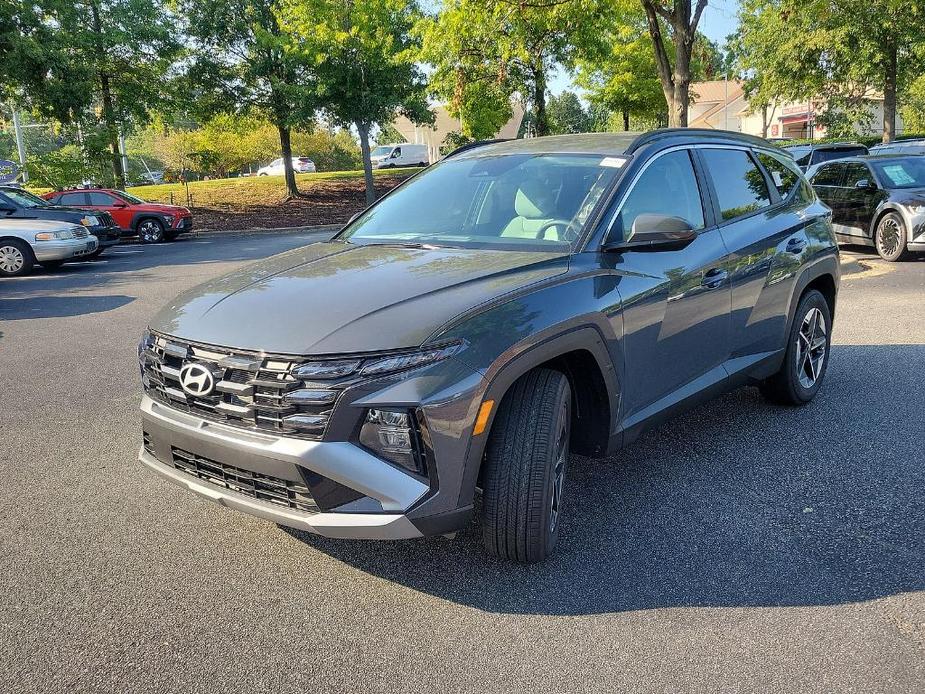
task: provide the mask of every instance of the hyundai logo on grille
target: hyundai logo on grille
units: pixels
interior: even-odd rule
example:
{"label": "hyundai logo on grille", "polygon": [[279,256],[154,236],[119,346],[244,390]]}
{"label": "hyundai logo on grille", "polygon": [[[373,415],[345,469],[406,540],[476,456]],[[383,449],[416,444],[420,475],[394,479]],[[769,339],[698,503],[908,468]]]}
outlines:
{"label": "hyundai logo on grille", "polygon": [[192,396],[201,397],[209,395],[213,390],[215,386],[215,380],[211,371],[201,364],[195,363],[187,363],[182,368],[180,372],[180,380],[183,390]]}

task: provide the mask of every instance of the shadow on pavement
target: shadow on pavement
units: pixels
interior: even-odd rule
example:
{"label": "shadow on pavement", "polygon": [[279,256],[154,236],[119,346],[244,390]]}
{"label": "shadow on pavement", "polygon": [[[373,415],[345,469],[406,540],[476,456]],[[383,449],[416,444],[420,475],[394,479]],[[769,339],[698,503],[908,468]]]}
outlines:
{"label": "shadow on pavement", "polygon": [[21,320],[41,318],[66,317],[95,313],[100,313],[116,309],[134,301],[135,297],[119,295],[109,296],[44,296],[29,298],[0,299],[0,320]]}
{"label": "shadow on pavement", "polygon": [[925,345],[835,346],[825,385],[815,401],[802,409],[780,408],[765,404],[754,387],[737,390],[660,427],[607,461],[573,458],[567,490],[568,507],[556,554],[543,564],[524,566],[494,560],[481,549],[477,520],[451,541],[443,538],[385,543],[329,540],[294,530],[286,531],[310,546],[360,570],[449,601],[499,613],[575,615],[655,608],[830,605],[925,589],[925,468],[922,464],[920,415],[925,411],[925,393],[919,377],[902,372],[914,364],[925,365]]}

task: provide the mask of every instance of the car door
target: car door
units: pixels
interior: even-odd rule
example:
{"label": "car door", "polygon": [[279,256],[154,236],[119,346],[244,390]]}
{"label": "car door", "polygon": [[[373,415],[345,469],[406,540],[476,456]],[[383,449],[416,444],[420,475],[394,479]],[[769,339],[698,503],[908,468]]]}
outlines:
{"label": "car door", "polygon": [[840,207],[842,223],[845,229],[844,233],[856,238],[860,241],[870,238],[869,233],[876,209],[884,197],[884,191],[877,185],[875,176],[866,163],[860,162],[852,162],[844,165],[845,172],[840,191]]}
{"label": "car door", "polygon": [[794,164],[784,156],[769,150],[710,146],[698,150],[712,185],[720,232],[730,255],[727,267],[731,291],[730,354],[726,366],[731,376],[750,370],[764,360],[774,359],[786,329],[787,310],[797,277],[796,270],[810,243],[804,230],[810,217],[824,216],[827,211],[819,204]]}
{"label": "car door", "polygon": [[680,249],[654,251],[631,249],[601,255],[605,267],[618,273],[622,309],[615,332],[624,334],[623,346],[626,374],[622,416],[624,429],[632,428],[722,381],[726,375],[722,365],[728,356],[730,299],[729,286],[723,267],[727,253],[720,234],[704,204],[703,183],[693,164],[690,149],[682,148],[655,154],[640,170],[627,193],[616,203],[606,238],[610,242],[629,239],[635,219],[642,214],[660,214],[684,218],[698,233],[691,243]]}
{"label": "car door", "polygon": [[845,171],[845,164],[831,163],[820,167],[811,179],[812,186],[820,200],[832,210],[832,222],[836,232],[841,233],[839,227],[844,224],[844,215],[841,205],[841,186]]}
{"label": "car door", "polygon": [[89,197],[89,204],[92,210],[103,212],[108,212],[113,218],[118,226],[123,230],[127,230],[131,229],[132,213],[126,202],[109,193],[101,191],[92,191],[88,193]]}

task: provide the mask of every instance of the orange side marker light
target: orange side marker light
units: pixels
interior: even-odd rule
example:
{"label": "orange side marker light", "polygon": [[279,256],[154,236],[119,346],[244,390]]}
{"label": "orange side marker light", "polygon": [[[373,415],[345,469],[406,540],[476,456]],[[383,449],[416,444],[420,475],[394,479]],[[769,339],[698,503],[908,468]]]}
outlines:
{"label": "orange side marker light", "polygon": [[478,412],[475,424],[473,431],[473,435],[481,435],[485,430],[494,404],[494,400],[487,400],[482,403]]}

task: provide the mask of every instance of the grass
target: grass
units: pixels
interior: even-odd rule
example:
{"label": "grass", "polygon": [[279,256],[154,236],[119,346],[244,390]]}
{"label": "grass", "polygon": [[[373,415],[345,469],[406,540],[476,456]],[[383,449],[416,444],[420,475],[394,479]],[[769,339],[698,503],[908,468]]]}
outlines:
{"label": "grass", "polygon": [[[212,207],[227,205],[236,206],[254,204],[265,204],[283,200],[286,196],[284,176],[251,176],[246,177],[189,182],[189,191],[193,205]],[[172,192],[174,204],[185,205],[187,200],[185,186],[179,183],[128,187],[127,191],[146,201],[169,202]],[[363,171],[339,171],[304,174],[296,174],[296,181],[301,191],[307,192],[314,184],[325,181],[359,179],[363,178]],[[420,170],[416,168],[374,169],[374,175],[407,175]]]}

